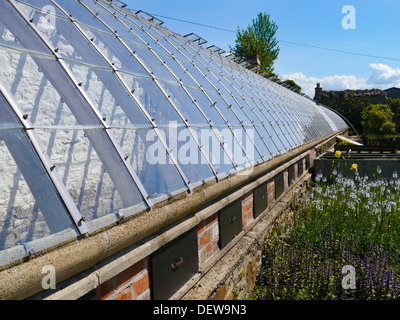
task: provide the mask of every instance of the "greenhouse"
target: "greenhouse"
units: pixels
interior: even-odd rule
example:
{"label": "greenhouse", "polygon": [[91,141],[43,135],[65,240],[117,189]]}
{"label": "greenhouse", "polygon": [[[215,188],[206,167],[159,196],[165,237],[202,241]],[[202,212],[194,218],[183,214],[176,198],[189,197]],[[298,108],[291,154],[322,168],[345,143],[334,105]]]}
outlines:
{"label": "greenhouse", "polygon": [[131,12],[115,1],[97,0],[0,0],[0,163],[0,265],[3,270],[17,266],[22,268],[29,258],[56,250],[62,245],[83,241],[139,214],[146,216],[156,207],[172,199],[190,198],[195,191],[211,183],[217,185],[232,176],[245,176],[255,168],[301,147],[341,132],[349,127],[341,117],[329,109],[246,68],[231,55],[226,55],[217,47],[203,45],[200,37],[178,35],[162,26],[162,22],[144,14]]}

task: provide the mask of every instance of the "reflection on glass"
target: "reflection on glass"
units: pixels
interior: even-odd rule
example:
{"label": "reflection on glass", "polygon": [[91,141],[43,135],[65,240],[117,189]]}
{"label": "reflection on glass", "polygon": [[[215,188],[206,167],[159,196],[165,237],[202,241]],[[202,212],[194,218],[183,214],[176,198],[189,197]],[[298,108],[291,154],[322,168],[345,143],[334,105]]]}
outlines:
{"label": "reflection on glass", "polygon": [[[14,51],[8,51],[0,49],[0,65],[7,66],[4,68],[0,68],[0,75],[2,80],[32,122],[35,126],[70,125],[75,125],[77,121],[75,115],[67,105],[65,99],[66,95],[78,105],[79,95],[76,94],[73,83],[69,78],[65,77],[64,72],[56,60],[36,56]],[[99,122],[89,108],[79,108],[80,117],[79,122],[83,125],[97,125]],[[61,97],[60,92],[56,87],[65,89],[61,93],[65,97]],[[50,82],[49,77],[54,77],[57,81]],[[71,92],[68,96],[67,92]]]}
{"label": "reflection on glass", "polygon": [[[41,163],[21,125],[11,110],[2,94],[0,94],[0,164],[0,195],[0,265],[7,263],[9,258],[21,258],[17,251],[3,254],[3,250],[44,238],[53,234],[59,233],[59,238],[66,240],[78,234],[76,229],[66,209]],[[32,245],[36,251],[55,244],[51,240]],[[23,256],[29,253],[23,251]]]}
{"label": "reflection on glass", "polygon": [[132,128],[127,127],[123,129],[114,129],[113,131],[124,152],[128,156],[128,160],[132,166],[150,197],[156,201],[160,197],[172,194],[186,189],[184,182],[166,151],[155,130],[151,129]]}
{"label": "reflection on glass", "polygon": [[73,235],[77,235],[71,219],[40,162],[23,130],[10,129],[8,130],[0,130],[0,154],[2,165],[0,169],[0,192],[2,196],[0,200],[0,251],[23,243],[38,239],[69,229],[74,230]]}
{"label": "reflection on glass", "polygon": [[[111,213],[116,213],[118,210],[131,207],[142,203],[143,199],[135,184],[124,172],[122,163],[117,157],[113,158],[106,158],[106,154],[112,154],[113,147],[105,135],[105,131],[100,129],[74,130],[63,129],[55,130],[49,130],[42,129],[36,130],[49,156],[55,165],[57,170],[73,199],[78,209],[85,218],[90,221]],[[96,150],[96,145],[102,145],[102,150]],[[119,181],[114,181],[111,177],[119,177]],[[103,161],[99,158],[103,156]]]}

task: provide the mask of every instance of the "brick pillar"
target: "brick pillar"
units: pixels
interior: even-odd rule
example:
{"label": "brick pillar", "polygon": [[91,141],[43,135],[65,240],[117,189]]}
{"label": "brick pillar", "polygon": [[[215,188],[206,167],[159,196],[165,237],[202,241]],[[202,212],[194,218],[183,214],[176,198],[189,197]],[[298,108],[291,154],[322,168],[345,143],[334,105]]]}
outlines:
{"label": "brick pillar", "polygon": [[148,270],[149,266],[149,257],[143,259],[119,274],[102,284],[96,289],[96,300],[150,300],[150,291],[149,274]]}
{"label": "brick pillar", "polygon": [[244,227],[254,218],[253,213],[253,194],[254,193],[250,192],[248,194],[242,197],[242,226]]}
{"label": "brick pillar", "polygon": [[273,178],[269,180],[267,184],[267,185],[268,203],[272,203],[275,199],[275,182],[274,178]]}
{"label": "brick pillar", "polygon": [[200,222],[197,227],[198,238],[199,258],[199,265],[201,265],[210,257],[219,250],[218,246],[219,236],[219,228],[218,223],[217,212],[207,219]]}

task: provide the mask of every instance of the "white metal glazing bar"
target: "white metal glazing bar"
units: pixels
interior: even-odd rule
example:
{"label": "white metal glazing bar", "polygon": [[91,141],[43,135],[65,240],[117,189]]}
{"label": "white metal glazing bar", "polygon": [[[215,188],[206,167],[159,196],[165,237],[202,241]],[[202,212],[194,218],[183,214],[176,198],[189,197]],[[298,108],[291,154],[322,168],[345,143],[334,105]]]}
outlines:
{"label": "white metal glazing bar", "polygon": [[[154,82],[165,97],[166,99],[181,119],[184,124],[191,135],[193,140],[196,144],[198,149],[206,161],[216,179],[217,177],[216,172],[208,157],[204,152],[202,147],[199,143],[197,139],[197,135],[193,133],[191,126],[182,114],[179,109],[175,105],[171,98],[165,91],[160,84],[158,79],[154,75],[152,71],[148,69],[148,68],[140,59],[136,59],[141,65],[148,73],[152,77]],[[82,2],[79,2],[90,12],[106,27],[111,31],[109,32],[114,32],[116,37],[127,51],[131,53],[132,51],[122,38],[118,35],[116,30],[114,30],[94,12]],[[168,67],[165,62],[164,63],[149,46],[149,50],[169,72],[175,79],[179,82],[178,78]],[[135,35],[144,44],[146,43],[137,35]],[[127,29],[129,30],[128,26],[122,25]],[[136,54],[132,56],[136,58]],[[131,29],[130,32],[133,33]]]}
{"label": "white metal glazing bar", "polygon": [[[204,95],[210,102],[210,105],[213,105],[213,101],[206,93],[204,89],[197,81],[181,64],[179,60],[171,53],[167,49],[163,47],[165,51],[170,53],[171,56],[194,82],[195,82],[198,87]],[[224,144],[215,130],[215,128],[210,122],[210,126],[219,142],[226,155],[233,164],[236,169],[237,166],[227,150],[226,151]],[[231,127],[223,115],[217,110],[220,116],[227,125],[227,126],[231,131],[235,139],[239,144],[238,140]],[[179,51],[179,48],[176,48],[176,46],[168,40],[168,36],[163,35],[159,35],[172,46],[175,50]],[[202,109],[196,101],[191,97],[194,102],[196,106],[206,119],[209,120]],[[152,35],[146,31],[142,26],[136,26],[139,28],[149,36],[154,39]],[[125,16],[131,24],[137,25],[135,21],[129,17]],[[112,7],[117,11],[121,8]],[[184,57],[189,61],[191,60],[184,56]],[[159,44],[161,47],[162,45],[160,42]]]}
{"label": "white metal glazing bar", "polygon": [[[89,231],[83,217],[77,208],[69,193],[57,172],[54,168],[54,165],[44,149],[36,133],[33,129],[32,124],[27,116],[19,106],[14,97],[8,90],[1,80],[0,83],[0,91],[23,126],[27,135],[29,138],[32,145],[36,152],[53,184],[69,213],[77,228],[82,235]],[[18,159],[14,160],[18,162]]]}
{"label": "white metal glazing bar", "polygon": [[[190,95],[182,81],[178,78],[170,68],[158,55],[153,48],[148,45],[137,33],[132,30],[132,28],[127,25],[115,14],[113,16],[118,20],[120,24],[126,28],[127,31],[131,33],[137,38],[145,45],[170,73],[176,80],[189,98],[200,112],[204,118],[208,122],[207,118],[202,112],[197,103]],[[210,161],[208,155],[206,155],[202,147],[197,140],[194,134],[191,135],[195,140],[203,156],[206,160],[212,171],[218,180],[218,176],[214,166]],[[186,120],[179,110],[174,106],[175,110],[186,125],[189,130],[191,130],[190,125]],[[163,48],[166,52],[170,54],[171,58],[184,70],[184,69],[175,58],[174,56],[169,53],[167,49],[163,47],[160,43],[157,44]],[[112,14],[108,9],[101,4],[97,3],[100,7],[107,11],[111,16]],[[148,36],[152,38],[149,34]]]}
{"label": "white metal glazing bar", "polygon": [[[215,91],[221,98],[226,105],[228,109],[231,109],[229,104],[225,99],[219,90],[214,85],[194,62],[194,61],[190,59],[186,56],[185,52],[190,55],[192,54],[186,50],[182,47],[181,46],[182,50],[176,49],[182,52],[181,53],[188,61],[202,76],[207,82]],[[254,161],[253,159],[249,158],[242,144],[237,138],[233,130],[228,121],[226,121],[228,125],[231,129],[232,133],[236,138],[239,144],[242,149],[243,153],[247,158],[250,163],[253,163]],[[243,129],[246,134],[257,152],[261,155],[259,151],[252,140],[253,140],[250,135],[244,127],[242,126]],[[219,113],[219,114],[223,115],[223,113],[218,107],[214,105],[214,107]],[[237,119],[237,116],[232,112],[238,121],[240,123],[241,119]],[[171,42],[170,43],[171,45],[175,45]],[[191,40],[187,40],[185,41],[189,41]]]}
{"label": "white metal glazing bar", "polygon": [[[46,73],[54,86],[60,84],[57,90],[67,103],[78,120],[86,116],[86,111],[81,109],[79,104],[74,103],[71,99],[77,99],[86,105],[104,128],[108,140],[113,146],[115,151],[115,155],[102,154],[107,152],[101,142],[101,139],[88,136],[96,151],[101,159],[103,164],[107,169],[121,196],[125,201],[129,203],[132,196],[130,189],[126,183],[131,179],[138,188],[142,195],[143,199],[149,207],[153,205],[151,200],[126,158],[126,156],[121,153],[121,149],[108,127],[106,120],[99,112],[82,89],[80,84],[76,81],[65,65],[62,58],[58,55],[57,48],[52,48],[52,45],[42,36],[40,31],[36,27],[33,20],[31,20],[19,9],[17,5],[13,4],[14,8],[19,14],[35,32],[40,40],[45,44],[55,57],[61,69],[56,69],[63,71],[64,75],[50,70],[48,65],[37,62],[41,69],[49,71]],[[112,164],[108,164],[108,159],[115,156],[119,157],[123,166],[117,167]],[[75,86],[62,86],[60,81],[66,76],[71,83]],[[128,181],[120,178],[124,176],[129,177]],[[73,90],[74,93],[67,94],[67,90]],[[17,37],[23,38],[23,33]]]}
{"label": "white metal glazing bar", "polygon": [[[167,144],[159,130],[156,124],[153,120],[148,114],[145,109],[141,104],[134,96],[132,92],[126,84],[126,82],[122,79],[118,73],[118,71],[112,62],[110,62],[107,58],[97,46],[93,42],[83,29],[80,26],[70,13],[66,12],[56,1],[50,0],[54,5],[68,17],[70,18],[71,22],[80,32],[87,40],[96,50],[100,54],[104,60],[110,67],[114,71],[114,75],[118,78],[124,86],[126,90],[128,95],[132,97],[151,123],[159,139],[166,151],[166,152],[176,168],[183,180],[190,193],[193,189],[189,181],[183,171],[179,165],[172,152],[173,151],[168,148]],[[131,56],[134,56],[133,51]],[[150,197],[147,198],[150,200]]]}

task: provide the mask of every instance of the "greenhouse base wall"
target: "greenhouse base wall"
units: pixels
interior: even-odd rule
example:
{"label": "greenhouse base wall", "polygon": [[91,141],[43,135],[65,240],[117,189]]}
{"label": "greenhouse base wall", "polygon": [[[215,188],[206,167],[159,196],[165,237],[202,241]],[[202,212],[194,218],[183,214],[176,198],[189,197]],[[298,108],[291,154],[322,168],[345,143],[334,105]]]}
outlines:
{"label": "greenhouse base wall", "polygon": [[[345,134],[346,129],[331,135],[289,153],[269,164],[269,169],[263,168],[263,173],[258,172],[259,168],[255,167],[253,175],[228,178],[205,188],[192,195],[174,200],[157,210],[149,211],[131,220],[82,239],[77,240],[22,262],[0,272],[0,298],[5,299],[53,299],[57,300],[94,299],[117,300],[146,300],[153,299],[153,289],[151,263],[152,254],[189,230],[197,228],[197,250],[199,269],[170,299],[245,299],[253,287],[260,262],[263,239],[276,218],[282,214],[290,203],[292,189],[302,184],[310,176],[307,171],[313,164],[314,159],[327,151],[334,143],[338,134]],[[236,200],[241,200],[242,214],[242,230],[222,249],[219,242],[218,212]],[[268,206],[258,217],[254,216],[254,189],[265,184],[268,201]],[[43,287],[44,282],[52,275],[43,271],[43,266],[54,265],[56,281],[54,287]],[[275,177],[283,171],[284,189],[283,193],[277,196]],[[294,168],[295,178],[292,184],[288,179],[290,167]],[[198,208],[191,211],[191,206]]]}
{"label": "greenhouse base wall", "polygon": [[[254,288],[262,263],[262,258],[264,238],[269,232],[274,224],[279,222],[283,216],[289,216],[291,211],[292,193],[290,190],[280,198],[267,213],[262,215],[260,219],[245,233],[241,239],[234,244],[227,254],[220,258],[216,264],[193,286],[187,292],[178,292],[175,298],[179,298],[183,300],[240,300],[247,299],[249,295]],[[303,189],[311,177],[311,174],[307,173],[295,184],[294,188]]]}

